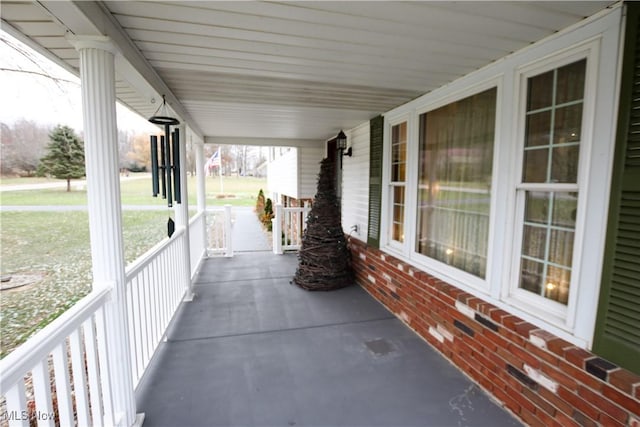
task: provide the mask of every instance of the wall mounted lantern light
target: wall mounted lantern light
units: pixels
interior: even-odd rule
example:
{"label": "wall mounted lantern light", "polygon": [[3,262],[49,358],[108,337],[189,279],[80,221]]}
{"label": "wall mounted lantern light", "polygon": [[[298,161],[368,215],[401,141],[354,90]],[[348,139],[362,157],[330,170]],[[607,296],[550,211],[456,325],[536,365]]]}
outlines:
{"label": "wall mounted lantern light", "polygon": [[352,155],[352,149],[350,146],[347,150],[347,138],[345,133],[341,130],[340,131],[336,138],[337,146],[337,148],[340,152],[343,157],[345,155],[351,157]]}

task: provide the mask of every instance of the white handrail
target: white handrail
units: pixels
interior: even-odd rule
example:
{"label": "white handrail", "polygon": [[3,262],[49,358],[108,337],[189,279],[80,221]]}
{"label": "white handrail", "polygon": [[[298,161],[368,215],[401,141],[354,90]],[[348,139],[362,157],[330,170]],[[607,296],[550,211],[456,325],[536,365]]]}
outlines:
{"label": "white handrail", "polygon": [[[105,309],[112,295],[114,283],[109,283],[92,292],[0,361],[0,393],[4,399],[4,406],[11,426],[28,424],[27,416],[36,414],[40,425],[54,425],[53,413],[60,417],[55,421],[64,425],[76,422],[80,425],[113,425],[116,418],[112,398],[108,359],[110,354],[106,340]],[[185,226],[174,231],[173,236],[160,242],[127,267],[125,273],[126,302],[133,380],[134,386],[138,384],[178,308],[189,285],[188,279],[191,266],[184,253]],[[204,213],[200,213],[193,221],[204,221]],[[200,246],[205,241],[202,235]]]}
{"label": "white handrail", "polygon": [[0,379],[0,390],[6,390],[18,381],[23,379],[26,372],[50,354],[52,350],[71,334],[80,325],[108,301],[113,286],[109,285],[100,290],[94,291],[80,300],[69,309],[10,353],[0,361],[0,371],[2,375]]}
{"label": "white handrail", "polygon": [[110,384],[107,344],[103,309],[111,298],[113,283],[109,283],[92,292],[0,361],[0,393],[5,399],[4,413],[10,426],[29,426],[29,417],[35,417],[40,425],[54,425],[56,412],[60,425],[73,424],[75,419],[81,425],[113,425],[115,417]]}
{"label": "white handrail", "polygon": [[185,233],[185,227],[177,228],[171,238],[166,238],[162,240],[126,267],[125,272],[127,279],[136,275],[158,256],[171,241],[179,238],[183,234]]}

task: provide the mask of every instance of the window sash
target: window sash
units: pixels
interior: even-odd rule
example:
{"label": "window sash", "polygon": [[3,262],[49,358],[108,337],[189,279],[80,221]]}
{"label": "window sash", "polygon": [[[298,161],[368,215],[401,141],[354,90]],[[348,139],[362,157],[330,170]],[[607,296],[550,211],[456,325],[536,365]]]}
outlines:
{"label": "window sash", "polygon": [[[580,204],[579,165],[581,161],[582,141],[584,137],[587,62],[585,56],[566,64],[548,64],[547,70],[540,70],[521,76],[524,89],[521,101],[524,106],[521,116],[522,122],[520,176],[521,181],[516,186],[516,229],[514,245],[514,260],[512,265],[511,296],[539,313],[543,312],[565,323],[572,294],[578,291],[574,270],[577,265],[575,244],[581,231],[577,223],[577,209]],[[574,86],[571,99],[563,99],[558,93],[558,79],[560,69],[578,68],[582,74],[576,79],[583,87]],[[553,172],[555,151],[558,147],[575,151],[568,159],[575,162],[562,179],[557,180]],[[551,88],[537,87],[536,92],[541,93],[550,89],[551,93],[548,105],[532,107],[532,86],[534,81],[546,75],[553,77],[547,81]],[[528,153],[546,150],[547,159],[544,165],[544,179],[540,179],[540,173],[533,178],[529,172]],[[535,219],[527,218],[528,200],[536,194],[546,197],[543,216]],[[562,208],[554,206],[557,198],[559,206],[572,210],[573,222],[564,220],[565,224],[554,224],[555,211]],[[558,111],[578,110],[579,106],[579,124],[571,120],[562,122],[560,127],[555,121]],[[531,118],[538,114],[549,112],[549,122],[538,128],[539,134],[531,132]],[[546,136],[538,138],[541,133]],[[575,200],[567,202],[567,198]],[[558,256],[563,260],[559,263]]]}
{"label": "window sash", "polygon": [[420,115],[419,160],[419,171],[418,175],[415,244],[414,249],[416,253],[482,279],[486,279],[488,265],[491,200],[491,184],[493,177],[493,163],[495,139],[497,88],[494,86]]}
{"label": "window sash", "polygon": [[398,123],[391,125],[391,132],[389,156],[390,156],[390,173],[388,189],[389,211],[389,226],[388,231],[389,241],[402,245],[405,240],[406,206],[406,189],[407,171],[408,121],[403,121]]}

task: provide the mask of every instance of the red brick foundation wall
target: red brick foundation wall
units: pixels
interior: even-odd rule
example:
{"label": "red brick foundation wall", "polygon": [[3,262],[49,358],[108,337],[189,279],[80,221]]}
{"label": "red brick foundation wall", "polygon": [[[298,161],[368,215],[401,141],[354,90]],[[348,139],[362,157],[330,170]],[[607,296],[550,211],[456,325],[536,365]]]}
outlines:
{"label": "red brick foundation wall", "polygon": [[350,243],[357,283],[453,363],[529,426],[627,426],[640,427],[640,377],[494,306],[397,259],[372,248],[357,240],[351,238]]}

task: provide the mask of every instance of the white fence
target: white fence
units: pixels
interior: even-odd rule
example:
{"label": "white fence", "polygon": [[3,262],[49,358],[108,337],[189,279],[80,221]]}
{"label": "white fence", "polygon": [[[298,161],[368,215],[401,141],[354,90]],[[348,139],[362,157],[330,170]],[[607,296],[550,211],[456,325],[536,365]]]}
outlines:
{"label": "white fence", "polygon": [[274,254],[281,254],[285,251],[290,250],[300,250],[302,243],[302,238],[306,225],[306,220],[310,210],[310,206],[300,207],[284,207],[279,204],[275,206],[275,218],[272,219],[272,228],[273,250]]}
{"label": "white fence", "polygon": [[207,247],[207,255],[223,255],[227,257],[233,256],[231,233],[232,220],[231,205],[226,205],[222,208],[206,208],[206,225]]}
{"label": "white fence", "polygon": [[113,426],[115,422],[107,359],[108,351],[106,341],[104,307],[111,295],[111,287],[92,292],[14,351],[0,361],[0,390],[5,399],[2,415],[9,426],[29,426],[31,421],[37,421],[37,426],[76,425]]}
{"label": "white fence", "polygon": [[163,336],[189,285],[186,281],[189,267],[180,261],[185,259],[183,252],[184,248],[185,228],[177,230],[170,239],[161,242],[129,266],[126,271],[126,295],[132,370],[134,386],[137,385]]}

